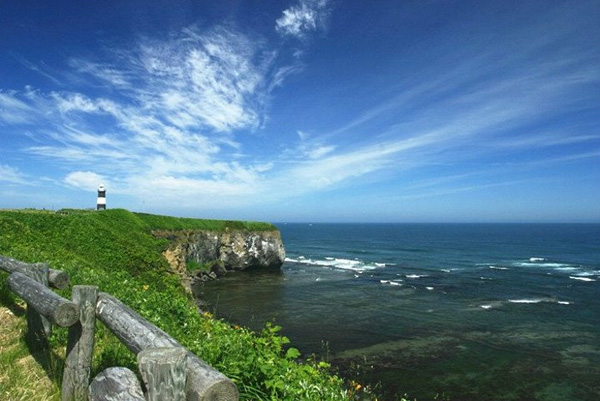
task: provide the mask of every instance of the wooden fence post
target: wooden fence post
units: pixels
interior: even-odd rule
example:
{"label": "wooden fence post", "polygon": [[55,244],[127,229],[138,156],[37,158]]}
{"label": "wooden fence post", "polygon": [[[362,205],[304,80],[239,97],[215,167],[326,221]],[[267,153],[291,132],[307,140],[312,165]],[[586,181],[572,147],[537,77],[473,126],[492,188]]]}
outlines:
{"label": "wooden fence post", "polygon": [[61,401],[87,401],[89,393],[88,386],[89,385],[94,345],[95,323],[95,310],[98,293],[98,287],[94,286],[89,286],[77,285],[73,287],[72,296],[72,301],[79,306],[79,321],[69,328],[67,347],[67,351],[63,376],[61,396]]}
{"label": "wooden fence post", "polygon": [[[45,347],[47,346],[47,338],[51,335],[52,325],[48,319],[40,314],[28,301],[27,304],[26,317],[28,330],[27,335],[32,343]],[[28,277],[30,277],[37,282],[47,287],[48,285],[48,273],[49,267],[45,264],[39,264],[39,265],[31,268],[28,272]]]}
{"label": "wooden fence post", "polygon": [[138,365],[146,390],[146,401],[185,401],[186,369],[186,351],[182,348],[150,348],[140,352],[137,356]]}
{"label": "wooden fence post", "polygon": [[108,368],[98,374],[92,381],[89,387],[89,401],[145,401],[141,386],[134,372],[124,367]]}
{"label": "wooden fence post", "polygon": [[[100,291],[96,311],[97,318],[126,346],[137,355],[141,351],[148,348],[165,347],[183,347],[174,339],[162,330],[145,320],[134,311],[112,296]],[[207,364],[190,351],[186,350],[187,357],[186,370],[187,379],[186,390],[187,401],[238,401],[239,395],[236,386],[230,379]]]}

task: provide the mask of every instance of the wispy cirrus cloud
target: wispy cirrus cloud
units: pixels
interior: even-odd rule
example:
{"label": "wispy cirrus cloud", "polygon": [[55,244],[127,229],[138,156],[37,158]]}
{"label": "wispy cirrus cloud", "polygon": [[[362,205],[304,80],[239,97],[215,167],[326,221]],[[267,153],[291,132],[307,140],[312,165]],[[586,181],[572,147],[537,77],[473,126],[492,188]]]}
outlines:
{"label": "wispy cirrus cloud", "polygon": [[0,123],[3,123],[7,125],[24,124],[28,123],[31,119],[31,115],[35,110],[29,104],[18,97],[16,91],[10,91],[4,92],[0,91]]}
{"label": "wispy cirrus cloud", "polygon": [[[448,174],[443,170],[459,162],[466,168],[472,160],[474,168],[487,170],[490,175],[507,173],[496,165],[504,158],[510,159],[514,169],[529,169],[542,163],[550,165],[597,156],[597,151],[581,152],[574,148],[570,156],[554,157],[552,152],[543,153],[534,159],[531,151],[547,148],[557,149],[566,145],[598,148],[600,137],[593,129],[579,128],[579,120],[565,120],[568,128],[546,128],[548,116],[560,116],[575,110],[588,102],[591,95],[587,89],[600,84],[600,73],[590,71],[587,64],[576,58],[570,60],[560,59],[549,60],[533,69],[499,68],[488,62],[490,55],[463,60],[453,68],[438,69],[435,79],[413,79],[413,83],[404,82],[396,87],[398,94],[370,108],[364,109],[361,114],[338,128],[318,136],[299,131],[301,142],[290,154],[309,155],[308,149],[315,149],[314,156],[297,162],[287,173],[295,178],[289,181],[305,183],[304,189],[291,189],[296,194],[313,190],[350,186],[357,178],[377,175],[382,179],[392,177],[402,172],[421,167],[439,165],[439,175]],[[371,139],[353,143],[342,139],[355,133]],[[461,177],[474,177],[478,171],[460,172]],[[333,149],[326,147],[328,143],[346,143]],[[317,150],[321,148],[329,150],[321,155]],[[516,58],[525,58],[524,54],[515,54]],[[475,184],[463,188],[476,188]]]}
{"label": "wispy cirrus cloud", "polygon": [[[332,97],[325,79],[296,86],[302,95],[282,99],[308,108],[314,115],[299,123],[306,126],[283,125],[265,130],[272,92],[304,67],[285,47],[296,41],[280,40],[277,45],[227,24],[205,29],[193,25],[166,38],[142,38],[128,48],[114,49],[95,58],[72,57],[68,62],[69,70],[51,75],[69,81],[51,93],[33,89],[0,92],[0,125],[18,127],[29,140],[19,142],[26,157],[55,166],[64,186],[89,191],[102,180],[112,193],[143,199],[147,207],[171,205],[176,209],[196,209],[255,205],[264,200],[297,199],[323,191],[361,189],[380,182],[388,184],[381,192],[396,193],[392,188],[403,186],[405,199],[442,195],[523,183],[506,176],[520,169],[534,169],[598,157],[598,134],[593,123],[587,126],[568,117],[593,103],[590,88],[599,87],[600,75],[589,58],[598,57],[579,50],[547,53],[546,48],[559,48],[566,34],[558,30],[548,33],[546,24],[535,36],[525,32],[512,32],[504,44],[490,45],[486,38],[457,47],[441,41],[428,50],[437,56],[435,64],[426,58],[405,68],[405,60],[397,61],[398,72],[380,75],[371,81],[371,70],[351,77],[335,83],[336,90],[347,82],[350,96],[340,102]],[[325,28],[331,2],[324,0],[299,0],[281,14],[274,28],[281,37],[303,39]],[[357,106],[334,122],[325,122],[321,115],[349,106]],[[0,172],[14,182],[24,177],[20,171],[5,164]],[[275,138],[280,131],[297,132],[299,138]],[[414,170],[416,176],[425,169],[430,176],[402,181]],[[322,106],[312,109],[310,95],[320,100]],[[552,118],[561,122],[548,129]],[[421,51],[414,51],[415,58],[422,57]],[[382,60],[394,62],[387,54]],[[521,35],[529,40],[513,40]]]}
{"label": "wispy cirrus cloud", "polygon": [[16,168],[11,166],[7,165],[0,164],[0,182],[12,184],[28,185],[27,177]]}
{"label": "wispy cirrus cloud", "polygon": [[305,38],[308,34],[319,30],[324,29],[329,11],[329,0],[300,0],[298,3],[283,11],[282,16],[276,20],[276,30],[283,36],[293,37],[301,39]]}
{"label": "wispy cirrus cloud", "polygon": [[[197,204],[199,194],[225,199],[234,196],[240,203],[243,195],[254,191],[263,174],[271,168],[269,162],[238,163],[239,144],[235,133],[243,130],[247,135],[261,124],[271,91],[295,68],[279,64],[276,50],[270,48],[259,38],[250,37],[230,26],[219,26],[208,30],[191,27],[166,40],[143,39],[130,51],[114,51],[102,62],[74,58],[68,63],[73,70],[68,74],[79,89],[46,93],[31,89],[0,93],[0,121],[14,126],[30,124],[41,128],[32,135],[33,143],[22,150],[33,156],[51,161],[67,171],[62,183],[68,186],[88,190],[96,180],[109,181],[113,192],[165,202],[182,199],[183,194],[190,194],[190,205]],[[14,182],[18,174],[7,167],[2,172]],[[108,161],[108,174],[101,164]]]}

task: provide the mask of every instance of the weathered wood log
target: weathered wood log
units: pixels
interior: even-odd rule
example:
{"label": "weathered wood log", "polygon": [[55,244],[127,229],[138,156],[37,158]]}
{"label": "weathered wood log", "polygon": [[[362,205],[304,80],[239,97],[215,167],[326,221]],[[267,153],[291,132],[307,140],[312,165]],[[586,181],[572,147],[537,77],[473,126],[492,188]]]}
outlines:
{"label": "weathered wood log", "polygon": [[[23,262],[0,255],[0,269],[9,272],[9,273],[18,272],[22,273],[30,277],[34,278],[33,275],[41,268],[48,267],[47,263],[38,263],[32,264]],[[68,287],[69,283],[69,275],[65,272],[58,270],[47,268],[47,279],[46,283],[57,289],[64,289]]]}
{"label": "weathered wood log", "polygon": [[94,286],[80,286],[78,285],[73,287],[72,296],[72,301],[79,306],[79,321],[69,328],[67,344],[67,351],[63,376],[61,396],[61,401],[87,401],[89,392],[88,387],[92,362],[94,344],[95,324],[95,310],[98,293],[98,287]]}
{"label": "weathered wood log", "polygon": [[[97,318],[109,328],[116,336],[123,343],[133,352],[137,355],[140,351],[150,348],[169,347],[182,347],[178,342],[162,330],[148,322],[120,301],[108,294],[101,292],[98,297],[96,312]],[[240,399],[237,389],[234,383],[221,373],[211,367],[191,352],[186,349],[187,361],[186,365],[187,371],[186,397],[188,401],[232,401]]]}
{"label": "weathered wood log", "polygon": [[42,284],[21,273],[15,272],[10,275],[8,280],[9,288],[27,302],[28,308],[32,307],[41,315],[46,317],[54,324],[64,327],[68,327],[74,324],[79,318],[79,309],[77,305],[70,301],[61,297]]}
{"label": "weathered wood log", "polygon": [[48,278],[49,285],[57,289],[64,289],[68,288],[70,281],[70,277],[66,272],[59,270],[49,269]]}
{"label": "weathered wood log", "polygon": [[134,372],[124,367],[114,367],[105,369],[94,378],[89,387],[89,401],[145,401],[141,386]]}
{"label": "weathered wood log", "polygon": [[[27,334],[28,340],[37,346],[47,348],[47,339],[50,335],[52,330],[52,325],[48,318],[41,315],[33,306],[28,303],[27,306],[26,316],[28,329]],[[25,269],[27,276],[46,287],[48,286],[48,272],[49,268],[47,264],[39,264],[37,265],[30,265]]]}
{"label": "weathered wood log", "polygon": [[162,401],[166,400],[175,401],[185,401],[186,369],[186,361],[187,357],[186,352],[183,348],[151,348],[141,351],[137,356],[138,365],[146,390],[146,401]]}

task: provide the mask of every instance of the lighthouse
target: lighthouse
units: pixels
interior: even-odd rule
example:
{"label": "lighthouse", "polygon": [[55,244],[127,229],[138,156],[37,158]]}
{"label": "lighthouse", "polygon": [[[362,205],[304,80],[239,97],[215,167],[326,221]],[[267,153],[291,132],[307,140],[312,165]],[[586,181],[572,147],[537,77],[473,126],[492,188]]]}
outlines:
{"label": "lighthouse", "polygon": [[100,184],[98,188],[97,206],[97,210],[106,210],[106,190],[104,185]]}

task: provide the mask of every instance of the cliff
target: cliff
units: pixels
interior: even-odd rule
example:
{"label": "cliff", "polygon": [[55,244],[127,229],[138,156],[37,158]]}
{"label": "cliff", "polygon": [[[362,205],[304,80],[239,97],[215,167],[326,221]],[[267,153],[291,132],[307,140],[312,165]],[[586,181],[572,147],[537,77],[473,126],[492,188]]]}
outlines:
{"label": "cliff", "polygon": [[222,269],[221,274],[226,271],[243,270],[255,268],[264,268],[271,269],[278,268],[283,264],[285,257],[285,252],[279,231],[275,230],[265,231],[254,231],[242,229],[233,229],[227,228],[222,231],[204,230],[157,230],[152,233],[157,237],[169,239],[170,244],[163,254],[171,268],[182,274],[188,272],[187,266],[190,261],[200,265],[212,264]]}

